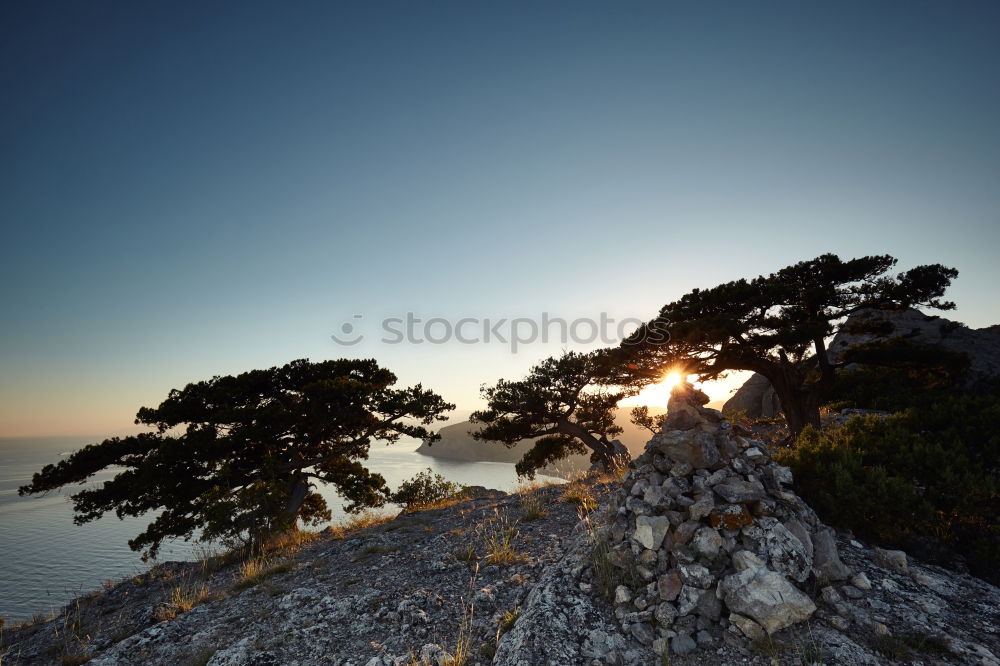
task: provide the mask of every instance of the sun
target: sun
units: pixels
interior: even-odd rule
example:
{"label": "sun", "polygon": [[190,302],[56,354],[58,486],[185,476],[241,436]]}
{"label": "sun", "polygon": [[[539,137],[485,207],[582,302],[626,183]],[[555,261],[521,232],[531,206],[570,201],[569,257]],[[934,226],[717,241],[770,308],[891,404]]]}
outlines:
{"label": "sun", "polygon": [[621,406],[646,406],[665,407],[670,397],[670,393],[673,388],[682,382],[682,375],[676,371],[668,371],[664,375],[660,382],[647,386],[639,393],[623,400],[618,404]]}
{"label": "sun", "polygon": [[669,390],[681,383],[682,379],[680,372],[672,371],[667,373],[661,383],[665,387]]}

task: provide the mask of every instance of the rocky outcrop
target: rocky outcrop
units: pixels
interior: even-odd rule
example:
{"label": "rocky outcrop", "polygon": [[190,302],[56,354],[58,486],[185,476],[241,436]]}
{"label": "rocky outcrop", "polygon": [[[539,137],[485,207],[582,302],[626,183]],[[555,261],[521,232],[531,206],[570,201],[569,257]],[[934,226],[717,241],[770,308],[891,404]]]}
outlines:
{"label": "rocky outcrop", "polygon": [[674,390],[663,430],[654,436],[610,503],[611,524],[602,537],[610,541],[610,562],[621,571],[622,584],[616,596],[616,615],[624,630],[661,652],[686,653],[693,646],[720,643],[726,631],[736,631],[750,639],[769,635],[810,618],[817,606],[804,590],[845,580],[851,573],[841,560],[833,536],[806,504],[788,488],[792,480],[791,471],[773,462],[762,442],[744,437],[716,411],[701,407],[708,399],[687,384]]}
{"label": "rocky outcrop", "polygon": [[[847,319],[828,346],[828,357],[836,363],[851,346],[896,337],[923,344],[937,345],[947,350],[966,354],[970,360],[969,376],[970,380],[1000,376],[1000,324],[976,330],[939,316],[928,315],[912,308],[905,310],[862,310]],[[751,418],[768,418],[782,414],[780,402],[770,382],[762,375],[754,373],[723,406],[723,412],[742,413]],[[892,332],[884,335],[849,332],[854,324],[869,325],[881,322],[891,325]]]}
{"label": "rocky outcrop", "polygon": [[[972,379],[1000,376],[1000,335],[995,326],[982,329],[972,329],[954,321],[938,316],[928,315],[912,308],[903,311],[887,310],[863,310],[851,316],[845,323],[829,345],[829,357],[836,362],[846,350],[855,345],[892,337],[900,337],[913,342],[939,346],[947,350],[967,354],[970,362],[970,374]],[[891,325],[893,331],[886,335],[850,332],[852,325],[865,325],[884,323]]]}
{"label": "rocky outcrop", "polygon": [[723,411],[729,413],[744,413],[747,417],[756,418],[770,418],[778,415],[782,412],[780,402],[775,391],[766,377],[755,372],[722,407]]}

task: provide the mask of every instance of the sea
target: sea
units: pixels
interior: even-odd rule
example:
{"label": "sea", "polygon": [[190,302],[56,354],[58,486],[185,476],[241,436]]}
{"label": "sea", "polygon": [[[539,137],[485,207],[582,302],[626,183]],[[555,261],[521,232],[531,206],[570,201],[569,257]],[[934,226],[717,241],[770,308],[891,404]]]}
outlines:
{"label": "sea", "polygon": [[[51,438],[0,439],[0,617],[9,623],[46,615],[58,610],[71,600],[104,584],[146,571],[156,562],[142,562],[138,554],[129,549],[127,541],[142,530],[152,517],[126,518],[122,520],[111,514],[84,525],[74,525],[72,507],[68,495],[81,487],[76,485],[42,496],[19,497],[16,490],[45,465],[57,462],[73,451],[97,440],[92,438],[58,437]],[[426,456],[417,452],[420,442],[416,440],[402,440],[392,445],[373,443],[367,463],[368,468],[383,475],[394,490],[403,481],[428,468],[453,482],[506,490],[513,490],[519,483],[512,463],[453,461]],[[157,561],[195,560],[213,545],[176,540],[163,544]],[[319,488],[333,511],[333,523],[343,519],[342,501],[332,487]],[[91,478],[95,483],[111,478],[116,471],[110,470]]]}

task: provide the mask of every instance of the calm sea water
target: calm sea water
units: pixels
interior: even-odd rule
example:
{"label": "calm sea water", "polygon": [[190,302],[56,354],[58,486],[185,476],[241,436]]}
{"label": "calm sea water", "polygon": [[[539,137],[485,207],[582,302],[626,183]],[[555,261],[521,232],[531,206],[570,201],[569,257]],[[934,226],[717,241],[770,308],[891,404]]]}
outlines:
{"label": "calm sea water", "polygon": [[[139,533],[148,521],[142,518],[117,519],[113,514],[79,527],[72,522],[72,507],[66,493],[52,493],[43,497],[18,497],[17,489],[45,464],[57,462],[63,455],[95,440],[76,438],[34,438],[30,439],[0,439],[0,617],[15,621],[57,609],[79,594],[97,588],[104,582],[145,571],[149,566],[128,548],[127,540]],[[417,454],[419,442],[405,440],[391,446],[374,444],[367,464],[369,468],[382,474],[392,488],[428,467],[452,481],[506,490],[517,486],[514,465],[505,463],[472,463],[441,460]],[[162,546],[159,561],[195,559],[200,545],[176,541]],[[328,488],[321,490],[333,511],[335,522],[344,515],[337,494]],[[113,471],[94,478],[99,481],[112,477]],[[71,494],[76,486],[67,489]]]}

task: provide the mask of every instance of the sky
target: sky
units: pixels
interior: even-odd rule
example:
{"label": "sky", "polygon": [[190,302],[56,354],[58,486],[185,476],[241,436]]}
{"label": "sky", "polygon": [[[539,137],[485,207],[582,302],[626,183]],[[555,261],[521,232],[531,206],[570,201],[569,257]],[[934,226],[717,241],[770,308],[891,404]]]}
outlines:
{"label": "sky", "polygon": [[845,257],[890,253],[902,268],[940,262],[961,271],[949,294],[959,308],[948,316],[976,327],[999,323],[997,250],[1000,236],[1000,6],[992,2],[459,2],[282,3],[94,2],[2,3],[0,15],[0,436],[109,435],[129,429],[136,411],[191,381],[307,358],[376,357],[406,384],[420,382],[458,404],[457,418],[480,406],[479,385],[521,376],[533,363],[560,350],[593,348],[599,341],[551,339],[512,347],[498,341],[419,343],[385,335],[385,318],[472,319],[464,337],[499,319],[647,319],[690,289],[770,272],[829,251]]}

